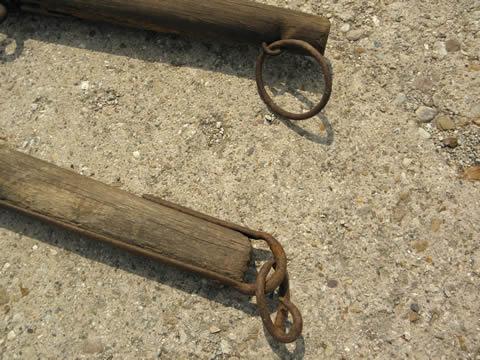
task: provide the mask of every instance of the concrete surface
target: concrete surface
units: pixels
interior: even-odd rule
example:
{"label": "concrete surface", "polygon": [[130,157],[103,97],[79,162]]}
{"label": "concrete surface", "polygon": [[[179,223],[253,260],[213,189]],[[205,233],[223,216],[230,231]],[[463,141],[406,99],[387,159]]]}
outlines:
{"label": "concrete surface", "polygon": [[[122,252],[10,212],[0,209],[0,359],[244,359],[356,359],[361,358],[480,359],[480,183],[461,180],[461,169],[480,163],[480,4],[478,0],[443,1],[290,1],[270,0],[266,2],[331,17],[332,31],[327,51],[334,70],[334,94],[322,117],[291,125],[270,115],[257,95],[253,75],[257,47],[201,41],[84,22],[27,15],[9,18],[0,28],[0,137],[12,147],[88,176],[138,194],[149,193],[227,220],[274,233],[283,244],[289,257],[292,294],[306,321],[302,340],[287,346],[275,344],[264,332],[252,299],[213,283]],[[315,65],[289,56],[271,63],[268,81],[274,85],[275,99],[295,111],[315,100],[321,90]],[[450,148],[443,141],[454,136],[459,146]],[[304,134],[302,128],[319,135]]]}

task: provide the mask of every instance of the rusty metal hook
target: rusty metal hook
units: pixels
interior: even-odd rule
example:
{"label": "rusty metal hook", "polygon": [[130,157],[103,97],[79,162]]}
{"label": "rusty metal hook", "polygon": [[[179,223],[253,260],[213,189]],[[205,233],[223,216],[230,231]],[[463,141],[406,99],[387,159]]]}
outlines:
{"label": "rusty metal hook", "polygon": [[[256,79],[258,91],[260,96],[269,109],[276,114],[292,120],[304,120],[312,117],[318,114],[326,105],[330,98],[332,90],[332,77],[328,63],[321,53],[311,45],[305,41],[293,39],[282,40],[276,41],[269,45],[262,44],[262,50],[257,59],[256,68]],[[277,105],[266,91],[263,76],[263,68],[267,56],[276,56],[280,54],[282,49],[286,47],[293,47],[302,50],[316,59],[322,70],[325,87],[321,100],[317,105],[307,112],[298,114],[287,111]]]}

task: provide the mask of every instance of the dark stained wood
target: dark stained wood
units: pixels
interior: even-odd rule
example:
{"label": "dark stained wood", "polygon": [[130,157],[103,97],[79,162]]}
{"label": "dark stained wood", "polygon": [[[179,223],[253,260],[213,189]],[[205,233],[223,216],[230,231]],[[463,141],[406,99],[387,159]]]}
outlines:
{"label": "dark stained wood", "polygon": [[184,265],[210,271],[238,281],[242,281],[250,259],[251,247],[250,240],[241,233],[212,223],[142,198],[27,155],[10,149],[5,145],[0,144],[0,205],[18,210],[115,245],[174,265]]}
{"label": "dark stained wood", "polygon": [[20,2],[22,10],[61,15],[68,15],[84,19],[104,21],[140,28],[163,32],[180,33],[198,37],[223,38],[260,43],[264,41],[268,43],[278,40],[292,38],[306,41],[323,53],[325,49],[330,27],[330,23],[327,18],[304,13],[292,10],[270,6],[246,0],[92,0],[23,0]]}

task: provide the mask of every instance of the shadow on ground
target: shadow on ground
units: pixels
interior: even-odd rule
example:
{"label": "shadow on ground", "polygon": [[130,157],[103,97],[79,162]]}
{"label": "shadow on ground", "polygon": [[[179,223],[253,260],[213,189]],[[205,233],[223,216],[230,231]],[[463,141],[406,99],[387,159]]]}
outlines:
{"label": "shadow on ground", "polygon": [[[0,27],[0,34],[4,34],[0,41],[0,63],[12,62],[24,56],[25,41],[32,40],[115,55],[138,59],[146,62],[161,63],[176,67],[186,66],[243,78],[255,79],[255,62],[260,48],[250,44],[220,42],[216,40],[210,41],[202,41],[181,36],[127,28],[103,23],[96,23],[69,18],[57,18],[24,13],[11,15]],[[271,58],[267,63],[264,73],[265,80],[273,94],[273,98],[289,93],[303,105],[310,107],[319,99],[309,99],[305,97],[304,92],[319,94],[323,93],[324,83],[318,66],[312,58],[288,54],[284,56]],[[305,138],[318,144],[329,145],[333,142],[333,132],[327,133],[327,137],[321,137],[312,132],[307,131],[290,121],[281,121],[289,128]],[[323,117],[323,122],[329,125],[324,127],[331,130],[331,125]]]}

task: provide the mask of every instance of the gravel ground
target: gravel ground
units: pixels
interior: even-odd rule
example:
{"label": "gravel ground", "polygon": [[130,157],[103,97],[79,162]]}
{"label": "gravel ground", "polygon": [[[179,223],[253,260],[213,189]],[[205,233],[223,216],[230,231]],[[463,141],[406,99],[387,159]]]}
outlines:
{"label": "gravel ground", "polygon": [[[292,125],[269,114],[257,94],[253,76],[257,47],[206,42],[85,22],[26,15],[9,19],[0,26],[0,137],[9,145],[37,157],[138,194],[149,193],[227,220],[273,233],[283,244],[289,257],[292,296],[305,318],[304,335],[296,343],[285,346],[274,343],[264,332],[252,299],[206,280],[128,254],[2,209],[0,214],[0,359],[69,359],[236,358],[355,359],[359,358],[480,359],[480,183],[461,179],[462,169],[480,163],[480,0],[443,1],[359,1],[271,0],[267,3],[328,16],[333,26],[327,50],[334,72],[334,96],[321,117]],[[296,110],[318,99],[319,84],[311,61],[289,57],[271,64],[269,80],[278,101]]]}

